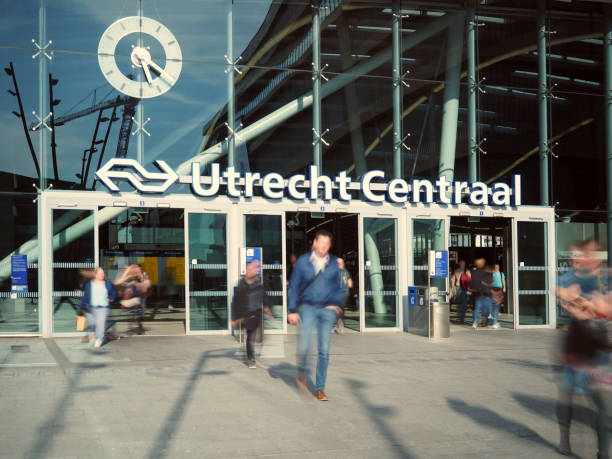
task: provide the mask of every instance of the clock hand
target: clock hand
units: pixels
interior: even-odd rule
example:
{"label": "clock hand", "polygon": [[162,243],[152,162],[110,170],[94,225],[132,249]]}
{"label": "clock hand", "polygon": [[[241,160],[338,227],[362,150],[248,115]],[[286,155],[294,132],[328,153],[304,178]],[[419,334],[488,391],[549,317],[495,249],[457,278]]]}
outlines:
{"label": "clock hand", "polygon": [[149,84],[152,84],[152,77],[149,68],[148,64],[145,60],[141,59],[140,58],[140,62],[142,66],[146,78]]}
{"label": "clock hand", "polygon": [[147,64],[149,65],[159,73],[167,82],[171,84],[171,85],[175,83],[175,81],[165,70],[160,67],[154,62],[152,60],[148,60]]}

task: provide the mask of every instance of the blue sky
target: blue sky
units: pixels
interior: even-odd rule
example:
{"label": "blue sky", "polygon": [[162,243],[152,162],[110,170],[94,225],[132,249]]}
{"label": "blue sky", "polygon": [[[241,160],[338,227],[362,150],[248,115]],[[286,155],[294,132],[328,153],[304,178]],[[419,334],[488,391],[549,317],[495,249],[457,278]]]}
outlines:
{"label": "blue sky", "polygon": [[[144,101],[144,115],[152,120],[146,125],[152,137],[145,137],[145,162],[161,158],[174,166],[195,154],[202,140],[201,131],[203,124],[226,103],[227,95],[224,55],[226,51],[226,0],[197,0],[155,1],[143,0],[143,15],[162,23],[174,34],[180,44],[184,61],[179,80],[171,90],[162,96]],[[54,41],[50,49],[69,52],[55,52],[46,69],[60,82],[54,89],[54,97],[62,101],[55,111],[56,116],[85,108],[93,103],[93,90],[97,88],[96,95],[98,101],[108,93],[118,95],[107,83],[99,68],[96,54],[99,40],[106,28],[119,18],[138,14],[138,0],[52,0],[47,5],[47,38]],[[0,59],[4,68],[13,60],[28,123],[33,121],[32,110],[38,111],[38,60],[31,57],[35,50],[14,50],[6,46],[30,47],[32,38],[38,39],[38,2],[34,0],[18,2],[0,0],[0,7],[4,14],[0,22]],[[0,100],[0,170],[34,177],[35,172],[19,119],[10,113],[18,110],[17,100],[4,89],[12,88],[11,79],[3,72]],[[56,137],[60,178],[66,180],[76,180],[75,174],[80,171],[83,151],[89,147],[96,121],[96,113],[56,128]],[[237,53],[245,48],[262,23],[271,1],[235,0],[234,42]],[[114,123],[104,157],[109,160],[116,152],[119,123]],[[135,157],[136,138],[132,136],[128,156]],[[32,133],[32,139],[38,154],[38,133]],[[52,174],[50,157],[48,175]],[[103,131],[98,133],[98,139],[103,138]],[[133,37],[125,38],[127,45]]]}

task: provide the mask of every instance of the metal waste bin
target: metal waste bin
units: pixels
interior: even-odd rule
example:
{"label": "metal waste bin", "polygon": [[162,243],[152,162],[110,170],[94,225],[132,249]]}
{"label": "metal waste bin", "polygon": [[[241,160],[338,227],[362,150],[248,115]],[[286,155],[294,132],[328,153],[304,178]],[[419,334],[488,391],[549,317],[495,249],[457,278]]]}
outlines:
{"label": "metal waste bin", "polygon": [[450,338],[450,304],[447,302],[432,301],[431,304],[433,328],[433,339]]}

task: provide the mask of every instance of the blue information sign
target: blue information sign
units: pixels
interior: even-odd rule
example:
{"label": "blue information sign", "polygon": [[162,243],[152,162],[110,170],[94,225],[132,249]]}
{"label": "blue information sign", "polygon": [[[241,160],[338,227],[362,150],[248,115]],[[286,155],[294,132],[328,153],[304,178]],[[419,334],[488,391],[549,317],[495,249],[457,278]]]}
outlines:
{"label": "blue information sign", "polygon": [[27,260],[27,256],[28,255],[24,254],[11,255],[11,292],[17,293],[22,292],[28,292]]}
{"label": "blue information sign", "polygon": [[259,265],[257,275],[261,277],[262,261],[262,249],[259,247],[254,248],[249,247],[241,249],[241,275],[245,275],[246,271],[246,266],[253,261],[258,261]]}
{"label": "blue information sign", "polygon": [[429,272],[430,278],[444,278],[448,277],[448,251],[442,250],[433,250],[429,252]]}

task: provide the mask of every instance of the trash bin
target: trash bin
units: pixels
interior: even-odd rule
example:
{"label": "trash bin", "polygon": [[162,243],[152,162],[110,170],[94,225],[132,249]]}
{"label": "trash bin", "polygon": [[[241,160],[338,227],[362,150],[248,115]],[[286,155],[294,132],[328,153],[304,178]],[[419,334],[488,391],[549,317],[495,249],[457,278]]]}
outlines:
{"label": "trash bin", "polygon": [[450,338],[450,304],[447,302],[439,302],[435,301],[431,303],[433,328],[433,339]]}

